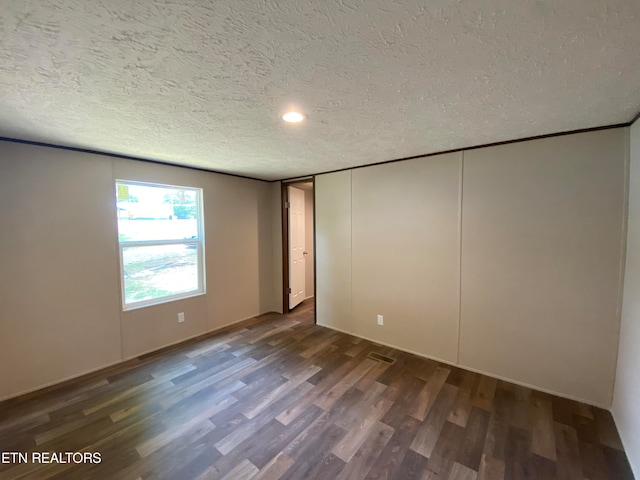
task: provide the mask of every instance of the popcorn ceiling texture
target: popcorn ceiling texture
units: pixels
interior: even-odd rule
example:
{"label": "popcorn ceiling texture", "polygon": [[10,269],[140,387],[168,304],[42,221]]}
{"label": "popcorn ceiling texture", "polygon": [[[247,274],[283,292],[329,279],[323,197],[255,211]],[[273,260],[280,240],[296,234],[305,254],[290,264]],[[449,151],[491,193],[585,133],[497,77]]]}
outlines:
{"label": "popcorn ceiling texture", "polygon": [[[280,179],[416,155],[562,131],[628,122],[640,110],[640,3],[636,0],[567,0],[562,2],[525,0],[454,1],[370,0],[268,0],[249,2],[234,0],[53,0],[47,1],[5,0],[0,10],[0,136],[112,152],[266,179]],[[285,125],[278,117],[290,105],[298,105],[309,117],[300,125]]]}

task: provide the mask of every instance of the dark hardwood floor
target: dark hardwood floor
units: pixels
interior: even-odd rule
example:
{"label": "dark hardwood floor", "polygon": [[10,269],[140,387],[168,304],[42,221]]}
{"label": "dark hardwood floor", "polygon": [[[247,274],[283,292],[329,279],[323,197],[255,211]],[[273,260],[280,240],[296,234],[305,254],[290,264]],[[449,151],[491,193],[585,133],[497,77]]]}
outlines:
{"label": "dark hardwood floor", "polygon": [[[0,452],[4,452],[0,479],[65,479],[328,479],[335,480],[380,479],[471,480],[475,479],[624,480],[633,478],[610,414],[606,411],[435,362],[314,325],[312,302],[307,302],[288,315],[269,314],[226,331],[150,354],[109,369],[0,404]],[[47,463],[31,462],[33,452],[68,452],[100,453],[101,463]],[[4,462],[7,452],[26,453],[27,461]],[[373,351],[395,359],[391,365],[367,357]]]}

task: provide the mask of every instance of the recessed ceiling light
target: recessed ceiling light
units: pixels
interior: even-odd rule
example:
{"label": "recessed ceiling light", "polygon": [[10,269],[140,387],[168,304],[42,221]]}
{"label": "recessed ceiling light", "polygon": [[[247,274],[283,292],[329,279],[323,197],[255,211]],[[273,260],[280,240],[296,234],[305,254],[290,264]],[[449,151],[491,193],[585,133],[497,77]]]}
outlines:
{"label": "recessed ceiling light", "polygon": [[297,123],[302,121],[307,117],[299,112],[291,111],[282,115],[282,119],[287,122],[292,123]]}

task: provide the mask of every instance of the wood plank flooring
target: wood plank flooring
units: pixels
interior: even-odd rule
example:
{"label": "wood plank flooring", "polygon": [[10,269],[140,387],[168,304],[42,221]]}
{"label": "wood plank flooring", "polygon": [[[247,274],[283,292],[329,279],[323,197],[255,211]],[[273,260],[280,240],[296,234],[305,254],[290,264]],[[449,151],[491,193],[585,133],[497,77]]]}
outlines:
{"label": "wood plank flooring", "polygon": [[[6,452],[0,467],[1,479],[187,479],[301,479],[544,480],[633,480],[630,468],[609,412],[435,362],[314,325],[312,302],[306,302],[289,315],[268,314],[236,327],[145,356],[110,369],[0,404],[0,452]],[[71,452],[100,453],[101,463],[33,463],[33,452]],[[373,351],[396,359],[391,365],[366,357]],[[28,462],[5,461],[7,452],[26,453]]]}

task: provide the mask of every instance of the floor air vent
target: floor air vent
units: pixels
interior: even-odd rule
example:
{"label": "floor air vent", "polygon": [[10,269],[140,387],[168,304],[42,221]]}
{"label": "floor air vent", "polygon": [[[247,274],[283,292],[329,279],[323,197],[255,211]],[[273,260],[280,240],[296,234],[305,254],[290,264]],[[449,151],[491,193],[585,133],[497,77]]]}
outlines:
{"label": "floor air vent", "polygon": [[369,358],[389,364],[393,364],[396,360],[392,358],[386,356],[375,352],[372,352],[367,355],[368,359]]}

